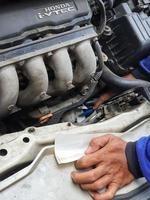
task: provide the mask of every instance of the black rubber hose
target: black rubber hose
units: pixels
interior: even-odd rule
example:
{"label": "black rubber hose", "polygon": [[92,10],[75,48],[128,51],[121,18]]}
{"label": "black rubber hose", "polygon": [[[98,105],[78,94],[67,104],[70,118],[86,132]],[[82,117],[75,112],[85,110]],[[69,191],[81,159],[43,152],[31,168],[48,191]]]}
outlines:
{"label": "black rubber hose", "polygon": [[112,8],[113,8],[115,1],[116,0],[108,0],[109,7]]}
{"label": "black rubber hose", "polygon": [[102,73],[101,80],[108,85],[112,87],[117,88],[123,90],[128,90],[133,88],[142,87],[150,87],[150,82],[142,80],[137,79],[135,80],[127,80],[121,77],[120,77],[112,72],[104,63],[103,58],[101,47],[97,39],[94,43],[95,48],[98,58],[100,66],[103,72]]}

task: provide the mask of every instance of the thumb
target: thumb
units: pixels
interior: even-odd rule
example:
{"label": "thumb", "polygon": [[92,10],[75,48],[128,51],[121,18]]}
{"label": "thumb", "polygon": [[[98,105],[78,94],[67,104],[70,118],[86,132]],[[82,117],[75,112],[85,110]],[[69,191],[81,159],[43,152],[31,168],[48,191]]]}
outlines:
{"label": "thumb", "polygon": [[109,140],[110,142],[111,135],[107,135],[103,136],[95,138],[92,139],[87,150],[86,149],[85,154],[90,154],[95,152],[99,150],[108,144]]}

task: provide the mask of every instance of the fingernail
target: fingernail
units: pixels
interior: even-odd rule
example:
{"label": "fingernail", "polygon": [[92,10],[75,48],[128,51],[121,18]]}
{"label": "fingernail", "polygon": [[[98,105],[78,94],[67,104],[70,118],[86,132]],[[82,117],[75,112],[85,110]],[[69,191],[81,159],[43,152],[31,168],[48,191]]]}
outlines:
{"label": "fingernail", "polygon": [[94,194],[90,192],[89,193],[92,198],[94,198]]}
{"label": "fingernail", "polygon": [[75,174],[77,172],[72,172],[71,175],[71,176],[74,180]]}
{"label": "fingernail", "polygon": [[93,152],[93,150],[91,146],[89,146],[87,150],[84,152],[87,154],[89,154]]}

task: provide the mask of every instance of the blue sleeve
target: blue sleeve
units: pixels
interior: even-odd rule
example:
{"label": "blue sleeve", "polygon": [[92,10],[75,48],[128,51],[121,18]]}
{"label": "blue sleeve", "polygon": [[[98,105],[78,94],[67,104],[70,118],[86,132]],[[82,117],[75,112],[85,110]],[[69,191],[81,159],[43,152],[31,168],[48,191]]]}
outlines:
{"label": "blue sleeve", "polygon": [[137,141],[136,144],[136,149],[138,160],[142,173],[149,183],[150,181],[150,136],[148,137],[144,137]]}

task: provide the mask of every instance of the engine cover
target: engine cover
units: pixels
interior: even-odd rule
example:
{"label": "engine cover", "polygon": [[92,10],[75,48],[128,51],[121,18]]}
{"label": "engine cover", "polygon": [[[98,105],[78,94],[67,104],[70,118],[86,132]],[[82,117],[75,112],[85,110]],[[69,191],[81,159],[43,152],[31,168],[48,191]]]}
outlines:
{"label": "engine cover", "polygon": [[0,7],[0,25],[1,29],[0,34],[0,40],[19,36],[23,34],[27,36],[33,34],[33,30],[37,33],[42,32],[47,29],[50,31],[59,32],[68,29],[77,25],[82,25],[89,22],[91,18],[92,14],[87,1],[81,0],[65,0],[67,1],[60,0],[52,1],[48,0],[36,1],[37,0],[31,1],[26,1],[22,0],[24,1],[15,2],[10,6],[8,2],[7,4],[3,3]]}

